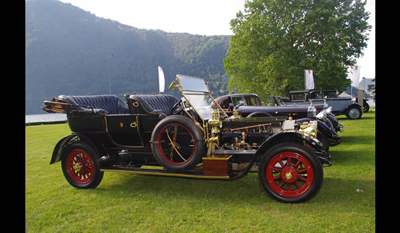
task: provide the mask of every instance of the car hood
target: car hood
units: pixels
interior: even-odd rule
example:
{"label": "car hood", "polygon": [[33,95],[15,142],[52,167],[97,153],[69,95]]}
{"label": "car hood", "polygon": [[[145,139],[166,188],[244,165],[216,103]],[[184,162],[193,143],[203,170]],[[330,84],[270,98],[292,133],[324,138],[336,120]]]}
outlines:
{"label": "car hood", "polygon": [[241,106],[236,110],[240,113],[249,112],[280,112],[284,113],[299,112],[307,112],[308,108],[308,105],[299,105],[297,106]]}

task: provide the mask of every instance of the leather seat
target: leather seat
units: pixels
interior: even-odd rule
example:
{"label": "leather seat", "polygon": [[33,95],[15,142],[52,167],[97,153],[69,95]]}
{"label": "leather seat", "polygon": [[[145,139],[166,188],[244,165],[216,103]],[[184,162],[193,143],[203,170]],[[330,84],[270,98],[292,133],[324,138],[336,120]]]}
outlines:
{"label": "leather seat", "polygon": [[91,113],[89,112],[97,113],[105,115],[110,114],[129,114],[129,109],[127,104],[124,100],[119,97],[115,95],[95,95],[81,96],[59,95],[58,99],[69,103],[77,106],[77,110],[80,112],[86,112]]}
{"label": "leather seat", "polygon": [[[130,95],[128,102],[131,99],[133,107],[132,110],[134,114],[139,113],[141,113],[142,109],[147,113],[154,114],[160,114],[171,115],[173,106],[179,101],[177,98],[171,95]],[[138,102],[138,106],[136,108],[134,102]],[[141,106],[142,108],[138,107]]]}

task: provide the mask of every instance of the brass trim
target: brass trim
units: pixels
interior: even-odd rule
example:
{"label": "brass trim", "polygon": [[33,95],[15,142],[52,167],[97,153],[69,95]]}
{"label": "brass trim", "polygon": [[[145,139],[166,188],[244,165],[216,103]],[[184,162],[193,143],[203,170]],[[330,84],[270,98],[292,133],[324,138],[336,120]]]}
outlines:
{"label": "brass trim", "polygon": [[231,155],[227,157],[203,157],[202,160],[224,160],[226,161],[228,160],[233,156]]}

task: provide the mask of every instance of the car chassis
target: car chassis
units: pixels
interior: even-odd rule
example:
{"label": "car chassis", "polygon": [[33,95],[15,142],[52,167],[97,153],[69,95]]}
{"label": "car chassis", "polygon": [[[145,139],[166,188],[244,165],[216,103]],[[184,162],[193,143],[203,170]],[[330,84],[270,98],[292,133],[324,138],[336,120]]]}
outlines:
{"label": "car chassis", "polygon": [[68,96],[62,95],[49,101],[44,101],[42,109],[48,112],[66,113],[71,134],[61,139],[54,148],[50,164],[61,161],[61,166],[65,177],[72,186],[78,188],[94,188],[101,182],[104,172],[128,172],[138,174],[206,179],[233,180],[243,177],[249,172],[257,171],[260,187],[265,193],[276,201],[291,203],[305,202],[314,197],[322,187],[323,177],[323,167],[331,166],[330,156],[322,147],[322,143],[317,140],[317,120],[298,125],[289,117],[265,117],[243,118],[236,112],[229,118],[212,96],[205,81],[199,78],[178,74],[169,87],[172,92],[176,86],[183,97],[179,100],[171,95],[125,95],[126,103],[120,98],[112,95],[86,96]]}

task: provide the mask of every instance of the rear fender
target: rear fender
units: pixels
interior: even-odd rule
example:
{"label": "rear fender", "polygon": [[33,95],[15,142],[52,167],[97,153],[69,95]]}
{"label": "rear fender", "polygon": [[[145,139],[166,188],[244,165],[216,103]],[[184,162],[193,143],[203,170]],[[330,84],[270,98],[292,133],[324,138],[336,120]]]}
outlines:
{"label": "rear fender", "polygon": [[92,145],[95,150],[96,150],[97,154],[99,154],[94,144],[88,137],[78,134],[72,134],[67,136],[66,136],[59,141],[56,145],[53,151],[52,157],[50,163],[51,164],[61,161],[63,153],[63,149],[71,142],[77,138],[78,138],[87,142]]}

